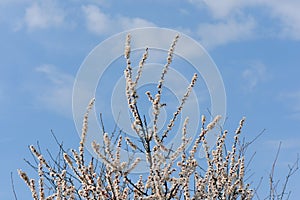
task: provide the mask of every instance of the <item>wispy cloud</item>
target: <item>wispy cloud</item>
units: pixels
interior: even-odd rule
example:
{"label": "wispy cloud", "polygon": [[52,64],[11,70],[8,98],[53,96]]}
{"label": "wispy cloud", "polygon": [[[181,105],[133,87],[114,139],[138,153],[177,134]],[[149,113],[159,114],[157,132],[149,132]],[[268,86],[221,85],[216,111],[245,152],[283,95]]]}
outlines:
{"label": "wispy cloud", "polygon": [[257,26],[256,20],[254,16],[244,14],[241,10],[249,3],[244,2],[246,1],[231,0],[224,2],[204,0],[189,0],[189,2],[195,5],[201,9],[207,10],[209,14],[212,18],[209,23],[203,23],[198,25],[197,33],[205,47],[209,48],[213,48],[220,45],[225,45],[229,43],[250,39],[255,37],[255,33]]}
{"label": "wispy cloud", "polygon": [[295,119],[296,120],[300,120],[300,90],[295,90],[297,91],[281,92],[283,93],[279,94],[279,98],[290,111],[289,112],[289,118]]}
{"label": "wispy cloud", "polygon": [[[261,29],[255,33],[259,36],[262,31],[268,34],[272,33],[279,38],[287,38],[296,40],[300,40],[300,15],[299,11],[300,3],[299,1],[291,0],[282,1],[278,0],[268,1],[270,0],[247,0],[243,1],[235,0],[230,0],[225,2],[205,0],[189,0],[189,2],[193,4],[202,9],[208,10],[213,19],[219,23],[217,24],[225,24],[229,20],[238,21],[242,18],[246,17],[251,18],[252,22],[249,24],[256,24]],[[242,22],[242,23],[236,25],[243,27],[249,27]],[[262,20],[261,16],[268,17],[263,19]],[[208,25],[208,29],[209,28],[214,25]],[[234,32],[237,30],[235,29],[231,30]],[[252,12],[254,8],[256,12]],[[267,20],[269,24],[265,24]],[[227,32],[231,31],[230,29]]]}
{"label": "wispy cloud", "polygon": [[[239,10],[248,4],[247,1],[232,0],[226,1],[216,1],[204,0],[203,3],[208,9],[212,14],[214,18],[221,19],[228,18],[226,17],[231,16],[236,14],[241,11]],[[199,1],[198,2],[199,4]]]}
{"label": "wispy cloud", "polygon": [[61,25],[64,23],[65,15],[63,9],[59,7],[55,1],[51,1],[48,0],[44,1],[37,1],[32,4],[28,7],[26,8],[25,12],[24,21],[25,25],[29,30],[36,29],[42,29],[52,27],[56,27]]}
{"label": "wispy cloud", "polygon": [[275,19],[277,19],[280,21],[281,31],[279,32],[279,36],[297,40],[300,40],[300,14],[299,10],[300,6],[300,2],[298,1],[292,0],[282,1],[276,0],[278,1],[266,1],[267,6],[271,7],[270,12],[271,16]]}
{"label": "wispy cloud", "polygon": [[251,38],[254,34],[254,30],[256,25],[255,21],[251,18],[246,19],[241,21],[237,21],[233,19],[229,19],[228,21],[224,21],[215,23],[212,23],[200,24],[197,31],[199,37],[203,44],[208,48],[212,48],[219,45],[223,45],[228,43],[231,42],[243,40]]}
{"label": "wispy cloud", "polygon": [[269,75],[268,75],[266,66],[263,63],[259,62],[252,62],[249,67],[245,69],[242,73],[242,77],[244,82],[243,86],[246,92],[247,91],[251,91],[260,83],[268,79]]}
{"label": "wispy cloud", "polygon": [[43,92],[40,94],[35,94],[39,103],[43,107],[47,109],[69,117],[71,117],[72,93],[72,89],[73,85],[74,77],[68,74],[63,72],[56,67],[52,65],[43,65],[35,69],[37,72],[42,74],[46,79],[45,83],[42,83],[41,87]]}
{"label": "wispy cloud", "polygon": [[121,31],[132,28],[147,27],[151,27],[155,26],[155,24],[151,22],[141,18],[131,18],[124,16],[111,16],[103,12],[98,6],[92,5],[85,5],[87,6],[82,6],[82,10],[85,16],[87,28],[93,33],[101,35],[106,34],[110,34],[118,32],[116,31]]}

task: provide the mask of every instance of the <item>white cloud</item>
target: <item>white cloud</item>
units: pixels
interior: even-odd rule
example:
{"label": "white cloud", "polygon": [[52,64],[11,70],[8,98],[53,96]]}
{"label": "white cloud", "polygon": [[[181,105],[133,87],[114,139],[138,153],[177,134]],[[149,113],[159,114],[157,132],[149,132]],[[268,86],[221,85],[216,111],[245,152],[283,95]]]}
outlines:
{"label": "white cloud", "polygon": [[278,36],[281,36],[293,39],[300,40],[300,14],[299,10],[300,6],[300,2],[295,0],[280,1],[276,0],[278,1],[267,1],[267,6],[269,6],[271,11],[271,16],[276,19],[279,19],[281,23],[281,30],[279,34],[281,34]]}
{"label": "white cloud", "polygon": [[155,26],[155,24],[141,18],[131,18],[123,16],[119,16],[113,17],[101,11],[100,8],[94,5],[89,5],[85,6],[81,6],[86,19],[86,22],[88,30],[96,34],[102,35],[103,34],[108,34],[115,33],[118,31],[122,31],[127,29],[143,27],[151,27]]}
{"label": "white cloud", "polygon": [[[239,12],[239,9],[244,6],[247,1],[233,0],[222,1],[218,1],[204,0],[205,3],[208,8],[211,12],[215,18],[222,19],[231,15],[234,13],[235,13]],[[233,11],[234,9],[234,12]]]}
{"label": "white cloud", "polygon": [[[298,40],[300,40],[300,14],[299,10],[300,6],[300,1],[296,0],[287,0],[283,1],[279,0],[246,0],[242,1],[236,0],[221,1],[201,0],[189,0],[189,2],[203,9],[209,10],[213,18],[221,21],[222,22],[226,21],[229,19],[233,19],[237,20],[241,17],[250,16],[258,22],[259,20],[259,24],[264,30],[267,26],[267,33],[273,32],[277,34],[277,37],[283,37]],[[264,16],[268,16],[269,19],[274,20],[271,25],[269,24],[265,25],[265,19],[259,19],[257,14],[262,11]],[[251,8],[251,12],[247,11]],[[255,8],[254,12],[252,12],[254,7]]]}
{"label": "white cloud", "polygon": [[250,4],[248,1],[231,0],[225,1],[198,0],[190,0],[189,2],[197,6],[201,9],[206,9],[212,17],[212,21],[208,23],[203,23],[198,25],[197,33],[204,46],[208,48],[212,48],[220,45],[224,45],[230,43],[243,40],[247,40],[255,36],[255,30],[257,27],[257,23],[254,16],[247,15],[243,12],[243,8]]}
{"label": "white cloud", "polygon": [[40,28],[40,29],[58,26],[62,25],[64,21],[65,15],[62,9],[58,7],[58,6],[54,1],[50,1],[46,0],[47,1],[41,1],[33,3],[32,5],[27,8],[26,8],[24,20],[25,24],[28,28],[29,29],[36,29]]}
{"label": "white cloud", "polygon": [[236,21],[232,19],[230,19],[227,21],[220,22],[212,24],[206,23],[208,24],[200,24],[198,28],[197,33],[205,47],[210,48],[220,45],[223,45],[228,43],[231,42],[248,39],[252,37],[253,37],[256,25],[255,21],[251,18],[241,21]]}
{"label": "white cloud", "polygon": [[156,25],[153,23],[148,21],[141,18],[131,18],[125,17],[122,17],[118,18],[116,22],[119,23],[120,23],[121,27],[123,30],[135,28],[149,27],[153,27]]}
{"label": "white cloud", "polygon": [[105,14],[101,12],[99,8],[96,6],[88,5],[90,6],[83,6],[82,9],[84,13],[86,18],[87,28],[92,32],[100,34],[104,34],[109,32],[112,31],[114,25],[112,24],[112,20],[109,19]]}
{"label": "white cloud", "polygon": [[213,17],[216,19],[222,19],[224,20],[229,17],[238,14],[242,14],[241,11],[244,7],[251,5],[256,4],[256,0],[246,0],[242,1],[238,0],[215,1],[207,0],[189,0],[190,3],[202,9],[208,9]]}
{"label": "white cloud", "polygon": [[61,71],[57,67],[50,65],[43,65],[35,69],[36,71],[42,74],[48,81],[44,81],[47,83],[40,85],[42,93],[37,95],[37,99],[40,104],[45,108],[58,113],[66,116],[71,117],[72,107],[72,92],[74,77]]}
{"label": "white cloud", "polygon": [[242,72],[242,77],[244,81],[245,84],[243,84],[244,88],[246,91],[250,91],[254,89],[260,82],[265,81],[268,77],[266,66],[263,63],[257,62],[253,63],[252,63],[250,67],[246,69]]}

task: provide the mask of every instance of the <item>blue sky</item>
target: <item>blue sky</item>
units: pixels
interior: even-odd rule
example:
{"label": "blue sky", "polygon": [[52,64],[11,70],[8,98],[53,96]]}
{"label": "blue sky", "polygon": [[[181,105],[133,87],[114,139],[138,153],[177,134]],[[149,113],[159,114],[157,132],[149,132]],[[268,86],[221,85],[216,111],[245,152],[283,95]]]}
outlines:
{"label": "blue sky", "polygon": [[[247,0],[243,1],[233,0],[222,3],[215,1],[196,0],[182,1],[174,0],[156,1],[134,1],[130,0],[120,1],[89,0],[85,1],[73,0],[62,1],[54,0],[35,1],[29,0],[1,0],[0,5],[0,106],[1,110],[0,121],[1,132],[0,151],[2,160],[0,169],[0,199],[13,199],[10,183],[10,172],[13,172],[15,184],[19,199],[30,199],[30,193],[23,182],[18,178],[16,170],[21,168],[33,174],[23,161],[23,158],[31,158],[27,146],[34,143],[38,140],[44,148],[55,149],[55,144],[50,132],[52,128],[59,139],[64,141],[66,146],[76,148],[79,140],[72,117],[72,88],[76,74],[84,59],[94,47],[111,35],[133,28],[153,26],[173,29],[184,33],[196,40],[206,49],[218,67],[223,79],[227,96],[227,120],[225,127],[230,130],[234,130],[243,115],[247,118],[244,134],[249,139],[253,138],[265,128],[266,132],[251,147],[250,152],[257,152],[251,168],[255,174],[251,177],[254,181],[264,176],[263,185],[268,185],[267,179],[279,142],[282,141],[282,147],[276,169],[277,178],[283,180],[288,170],[287,165],[293,163],[300,152],[300,80],[300,55],[300,2],[296,0],[272,0]],[[300,194],[299,171],[289,182],[289,189],[293,191],[291,199],[296,199]],[[262,186],[259,192],[263,194],[266,187]]]}

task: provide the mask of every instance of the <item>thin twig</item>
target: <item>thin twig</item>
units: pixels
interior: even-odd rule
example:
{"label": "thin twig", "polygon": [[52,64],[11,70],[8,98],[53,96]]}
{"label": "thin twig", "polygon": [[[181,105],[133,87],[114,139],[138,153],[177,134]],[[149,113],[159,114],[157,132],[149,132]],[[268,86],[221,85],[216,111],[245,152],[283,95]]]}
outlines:
{"label": "thin twig", "polygon": [[[284,196],[287,186],[288,182],[290,178],[299,168],[299,155],[298,153],[297,158],[295,162],[292,166],[289,166],[289,171],[286,177],[283,187],[282,192],[279,199],[282,200]],[[290,193],[289,191],[288,197],[287,200],[289,197]]]}
{"label": "thin twig", "polygon": [[106,132],[105,129],[103,120],[102,113],[100,113],[100,119],[102,131],[103,134]]}
{"label": "thin twig", "polygon": [[12,190],[14,195],[14,199],[17,200],[17,197],[14,185],[13,177],[13,173],[12,171],[10,175],[11,181]]}
{"label": "thin twig", "polygon": [[269,182],[270,186],[270,192],[269,199],[272,200],[270,199],[274,200],[275,187],[273,186],[275,186],[273,182],[274,182],[274,174],[276,163],[278,159],[279,154],[282,142],[280,142],[277,151],[272,167],[269,179],[270,183]]}

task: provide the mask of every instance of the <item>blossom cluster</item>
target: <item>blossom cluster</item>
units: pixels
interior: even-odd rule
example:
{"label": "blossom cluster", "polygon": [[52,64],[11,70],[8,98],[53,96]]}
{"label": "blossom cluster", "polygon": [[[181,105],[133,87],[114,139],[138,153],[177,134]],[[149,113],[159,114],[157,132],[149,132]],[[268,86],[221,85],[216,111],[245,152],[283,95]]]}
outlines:
{"label": "blossom cluster", "polygon": [[[34,200],[89,199],[113,199],[117,200],[130,199],[152,200],[161,199],[220,199],[224,200],[249,199],[253,198],[253,191],[245,181],[245,158],[238,148],[239,139],[245,119],[243,118],[234,134],[234,139],[230,151],[224,145],[229,132],[220,130],[215,147],[208,147],[206,136],[212,133],[212,129],[217,129],[221,116],[215,116],[210,123],[206,123],[206,117],[202,116],[202,127],[196,138],[190,138],[187,127],[189,119],[185,119],[182,127],[181,145],[175,149],[166,145],[165,139],[171,136],[174,125],[184,106],[197,80],[197,73],[193,76],[178,106],[164,131],[158,131],[157,125],[160,112],[165,104],[161,102],[165,77],[171,64],[179,34],[175,37],[168,52],[167,59],[157,86],[157,93],[145,92],[152,105],[153,126],[148,127],[146,120],[142,118],[138,105],[137,83],[142,75],[143,67],[148,57],[148,48],[146,48],[140,62],[136,77],[133,77],[130,55],[131,51],[131,36],[127,35],[124,54],[126,61],[126,67],[124,73],[126,84],[125,92],[127,97],[128,108],[132,115],[133,121],[131,125],[132,129],[136,134],[140,141],[139,145],[130,138],[119,134],[114,141],[113,134],[103,132],[103,145],[93,142],[92,146],[98,158],[88,159],[85,153],[86,137],[88,133],[88,115],[94,104],[94,99],[89,103],[86,114],[84,115],[82,133],[78,150],[62,151],[62,163],[52,166],[34,146],[30,146],[31,153],[38,159],[38,184],[20,169],[18,173],[28,186]],[[149,172],[137,177],[132,173],[142,159],[138,157],[125,162],[121,158],[121,150],[125,144],[133,152],[139,152],[144,154],[149,168]],[[196,153],[203,147],[205,154],[205,164],[201,163]],[[99,165],[98,159],[101,161]]]}

